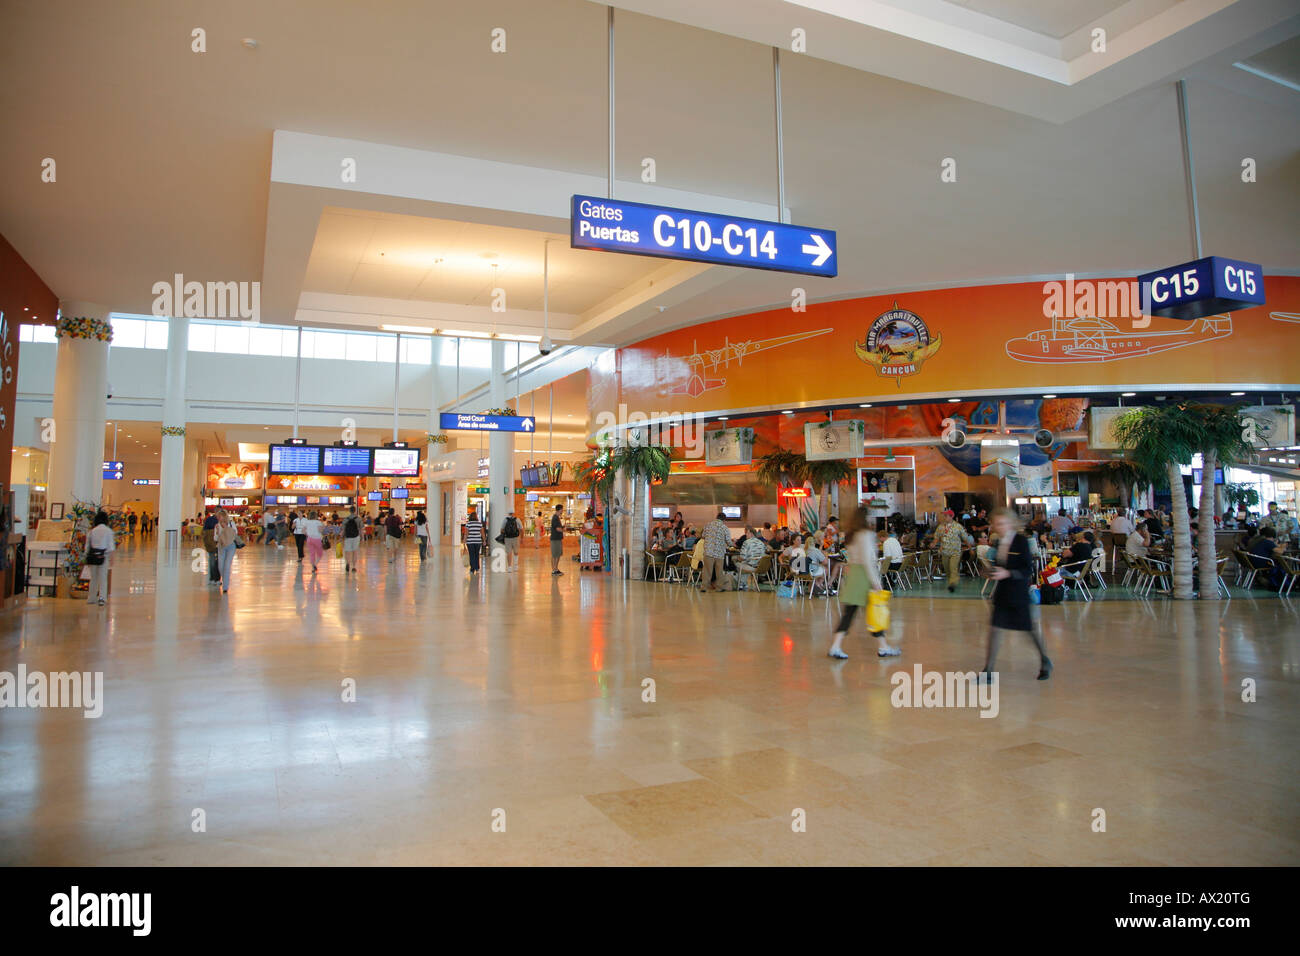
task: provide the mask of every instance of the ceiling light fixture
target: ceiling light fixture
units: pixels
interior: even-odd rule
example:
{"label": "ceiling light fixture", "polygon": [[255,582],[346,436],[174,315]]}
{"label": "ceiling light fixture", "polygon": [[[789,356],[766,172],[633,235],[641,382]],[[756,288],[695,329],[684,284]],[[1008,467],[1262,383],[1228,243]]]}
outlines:
{"label": "ceiling light fixture", "polygon": [[1042,396],[1045,399],[1054,399],[1058,396],[1055,394],[1046,394]]}
{"label": "ceiling light fixture", "polygon": [[958,403],[962,400],[958,398],[949,398],[951,399],[947,399],[948,403]]}
{"label": "ceiling light fixture", "polygon": [[1138,393],[1134,392],[1125,392],[1121,393],[1122,397],[1133,397]]}
{"label": "ceiling light fixture", "polygon": [[1229,394],[1233,397],[1240,397],[1246,394],[1244,391],[1234,391]]}
{"label": "ceiling light fixture", "polygon": [[865,403],[858,406],[861,408],[869,408],[873,407],[871,403]]}

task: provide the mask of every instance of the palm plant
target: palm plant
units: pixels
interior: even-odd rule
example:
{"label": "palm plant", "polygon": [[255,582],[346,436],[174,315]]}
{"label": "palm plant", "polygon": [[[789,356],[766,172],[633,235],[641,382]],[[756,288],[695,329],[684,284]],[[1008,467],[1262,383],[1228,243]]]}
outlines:
{"label": "palm plant", "polygon": [[1227,467],[1242,462],[1253,455],[1253,448],[1243,437],[1244,423],[1239,413],[1240,406],[1200,404],[1189,408],[1199,421],[1199,447],[1202,458],[1202,478],[1198,530],[1198,559],[1201,570],[1200,599],[1218,600],[1219,596],[1217,584],[1217,552],[1213,516],[1216,511],[1214,497],[1215,490],[1214,477],[1217,466]]}
{"label": "palm plant", "polygon": [[788,486],[802,485],[808,478],[809,463],[802,454],[779,447],[776,450],[758,459],[757,478],[761,483]]}
{"label": "palm plant", "polygon": [[570,467],[575,482],[592,494],[594,500],[600,503],[604,516],[602,533],[604,557],[604,571],[610,571],[613,550],[612,531],[614,512],[611,506],[611,498],[616,475],[611,466],[611,455],[609,449],[603,446],[596,446],[588,459],[573,463]]}
{"label": "palm plant", "polygon": [[608,469],[611,486],[615,476],[622,475],[628,480],[632,497],[632,532],[629,550],[629,575],[638,581],[643,576],[648,527],[648,487],[650,483],[662,483],[671,475],[672,447],[634,443],[619,445],[610,452]]}
{"label": "palm plant", "polygon": [[1172,576],[1174,598],[1191,599],[1193,595],[1192,553],[1186,495],[1180,466],[1189,465],[1200,444],[1200,418],[1184,405],[1138,407],[1115,419],[1113,433],[1131,461],[1158,485],[1167,484],[1170,489],[1174,535]]}
{"label": "palm plant", "polygon": [[830,487],[847,481],[854,477],[855,471],[849,461],[838,459],[810,460],[806,463],[808,480],[812,482],[815,487],[820,489],[818,519],[819,527],[824,527],[828,517],[827,500]]}
{"label": "palm plant", "polygon": [[1147,475],[1133,462],[1127,459],[1116,459],[1106,462],[1102,472],[1118,489],[1122,508],[1128,509],[1132,504],[1132,497],[1135,490],[1149,486],[1151,482]]}
{"label": "palm plant", "polygon": [[778,446],[776,450],[758,459],[756,473],[759,482],[780,487],[802,486],[808,479],[809,463],[802,454]]}

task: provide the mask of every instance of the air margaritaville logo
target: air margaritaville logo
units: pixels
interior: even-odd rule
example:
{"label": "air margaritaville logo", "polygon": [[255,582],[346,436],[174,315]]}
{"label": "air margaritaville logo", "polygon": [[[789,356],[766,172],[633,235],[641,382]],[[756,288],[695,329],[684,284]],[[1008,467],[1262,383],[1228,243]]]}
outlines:
{"label": "air margaritaville logo", "polygon": [[894,308],[878,316],[869,326],[864,342],[855,344],[855,351],[860,360],[876,368],[878,375],[895,379],[899,387],[903,378],[917,373],[925,361],[936,353],[942,344],[942,337],[938,333],[932,336],[925,323],[918,315],[908,310],[898,308],[896,301]]}

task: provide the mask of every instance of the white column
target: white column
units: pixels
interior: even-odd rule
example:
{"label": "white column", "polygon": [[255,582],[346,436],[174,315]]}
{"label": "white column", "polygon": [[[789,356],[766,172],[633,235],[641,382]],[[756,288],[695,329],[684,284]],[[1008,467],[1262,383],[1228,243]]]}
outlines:
{"label": "white column", "polygon": [[[489,479],[490,483],[489,506],[490,515],[489,542],[497,535],[507,514],[513,507],[514,476],[513,472],[514,448],[514,438],[512,433],[490,432],[489,437]],[[491,344],[491,376],[489,382],[490,405],[495,408],[503,408],[507,402],[507,381],[505,373],[505,352],[507,343],[501,340],[493,340]]]}
{"label": "white column", "polygon": [[[441,434],[440,407],[443,401],[443,389],[441,385],[442,345],[448,340],[442,337],[434,337],[432,342],[430,388],[429,395],[430,407],[427,430],[429,435]],[[430,532],[429,542],[431,547],[439,547],[442,541],[441,479],[449,476],[439,472],[440,478],[437,482],[431,479],[431,471],[426,467],[424,477],[427,491],[425,512],[429,522]],[[427,442],[425,450],[427,461],[431,464],[446,453],[446,445]]]}
{"label": "white column", "polygon": [[[182,519],[187,516],[184,509],[184,483],[186,440],[185,434],[169,435],[164,433],[161,440],[159,501],[159,542],[165,544],[168,530],[178,532]],[[186,395],[189,320],[184,317],[171,317],[169,323],[162,422],[163,428],[185,428],[187,420]]]}
{"label": "white column", "polygon": [[[50,470],[47,501],[63,503],[67,515],[76,501],[99,504],[102,499],[104,449],[108,379],[109,341],[60,335],[58,339],[53,406],[55,432],[50,454]],[[107,327],[108,309],[98,305],[76,302],[60,302],[60,311],[63,318],[87,318],[93,328]]]}

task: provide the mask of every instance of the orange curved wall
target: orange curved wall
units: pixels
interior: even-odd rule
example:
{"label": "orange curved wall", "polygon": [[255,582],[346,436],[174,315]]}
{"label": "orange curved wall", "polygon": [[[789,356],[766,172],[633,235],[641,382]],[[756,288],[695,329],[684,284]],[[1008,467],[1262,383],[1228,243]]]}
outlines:
{"label": "orange curved wall", "polygon": [[[783,309],[723,319],[659,335],[618,351],[615,361],[599,363],[590,370],[592,411],[615,411],[620,401],[631,411],[677,413],[776,408],[804,403],[921,400],[929,397],[1022,390],[1036,394],[1064,389],[1154,385],[1264,384],[1300,390],[1300,277],[1267,277],[1267,305],[1202,321],[1114,318],[1106,326],[1084,320],[1044,337],[1054,322],[1044,317],[1045,283],[1037,282],[916,292],[810,305],[804,313]],[[913,374],[883,375],[859,354],[874,320],[895,308],[917,314],[929,330],[929,346],[897,357],[920,356]]]}

